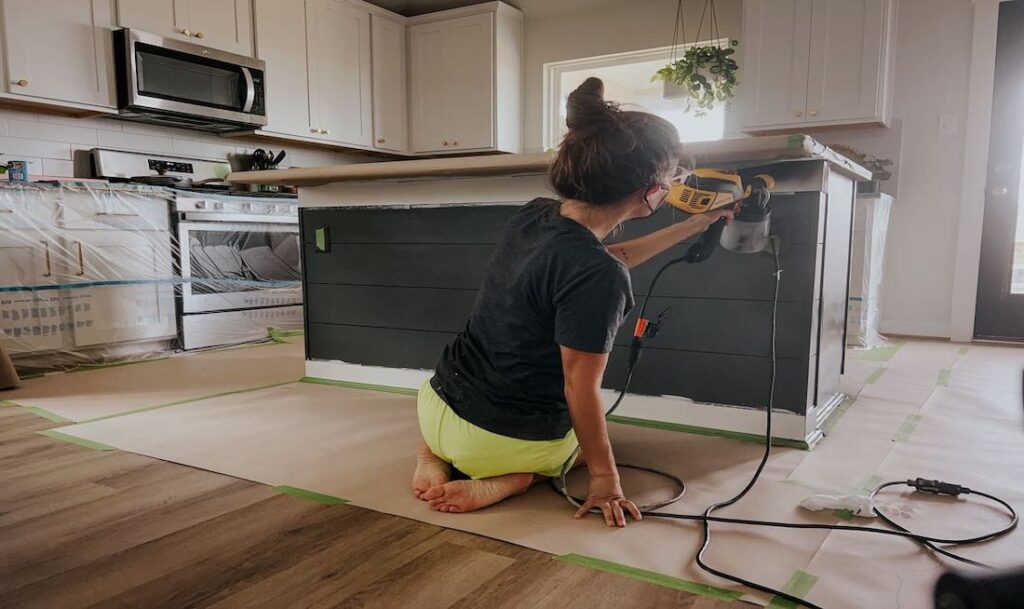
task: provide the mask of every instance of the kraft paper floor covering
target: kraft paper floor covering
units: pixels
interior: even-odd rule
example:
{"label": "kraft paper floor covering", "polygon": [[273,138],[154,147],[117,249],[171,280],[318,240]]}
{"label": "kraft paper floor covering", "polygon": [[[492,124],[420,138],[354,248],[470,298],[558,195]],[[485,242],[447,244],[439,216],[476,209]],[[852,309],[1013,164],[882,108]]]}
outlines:
{"label": "kraft paper floor covering", "polygon": [[[290,486],[345,499],[354,505],[492,537],[554,554],[590,557],[683,580],[712,586],[706,593],[740,589],[698,570],[692,560],[700,540],[698,524],[652,519],[619,530],[607,529],[596,517],[574,522],[571,509],[547,484],[481,512],[453,515],[432,512],[408,492],[414,449],[419,440],[414,397],[300,382],[154,409],[59,429],[62,433],[133,452],[277,486]],[[1024,350],[909,341],[880,352],[851,352],[845,388],[860,395],[847,401],[827,427],[828,435],[812,452],[777,448],[760,482],[741,504],[722,511],[722,515],[807,522],[844,523],[839,514],[803,512],[796,504],[817,489],[848,492],[891,479],[935,477],[997,494],[1024,512],[1024,414],[1021,407],[1021,372]],[[930,607],[933,582],[946,566],[906,540],[856,533],[755,528],[716,524],[707,560],[713,566],[777,588],[786,586],[825,608]],[[729,439],[615,424],[609,427],[618,460],[668,469],[687,480],[686,497],[665,511],[694,513],[735,493],[747,480],[760,456],[761,446]],[[955,535],[991,530],[1005,522],[1001,513],[982,503],[936,499],[912,500],[898,491],[884,495],[878,504],[916,531]],[[1024,563],[1024,529],[996,542],[961,549],[966,556],[1002,567]],[[656,494],[658,481],[624,472],[625,491],[640,503]],[[766,604],[767,596],[744,593],[743,599]],[[854,523],[884,527],[877,520],[853,519]]]}
{"label": "kraft paper floor covering", "polygon": [[58,421],[82,422],[143,409],[207,397],[224,393],[299,380],[304,374],[303,349],[300,338],[294,343],[275,343],[182,354],[162,359],[52,375],[25,380],[19,389],[0,393],[0,399],[28,408],[36,409],[39,414]]}

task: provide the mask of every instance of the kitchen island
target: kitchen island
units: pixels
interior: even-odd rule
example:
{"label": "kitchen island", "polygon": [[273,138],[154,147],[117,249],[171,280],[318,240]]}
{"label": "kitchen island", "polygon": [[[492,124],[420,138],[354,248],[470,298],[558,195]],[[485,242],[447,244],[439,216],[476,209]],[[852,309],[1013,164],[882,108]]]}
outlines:
{"label": "kitchen island", "polygon": [[[444,346],[465,326],[488,258],[506,221],[521,205],[538,196],[552,196],[546,174],[550,153],[420,160],[234,174],[228,179],[238,183],[275,183],[299,186],[304,266],[307,376],[349,383],[415,389],[430,375]],[[845,397],[838,390],[844,355],[851,222],[856,180],[868,178],[867,171],[806,136],[776,136],[691,145],[695,166],[736,169],[745,179],[762,172],[774,176],[772,232],[781,239],[782,280],[777,310],[775,436],[810,447],[821,438],[821,425]],[[672,309],[662,333],[649,341],[627,397],[616,416],[622,421],[710,433],[759,435],[763,427],[771,375],[772,306],[775,287],[773,255],[740,255],[720,249],[706,263],[676,266],[667,272],[651,296],[649,315]],[[635,309],[615,342],[604,384],[610,398],[623,381]],[[683,219],[686,215],[666,206],[650,218],[629,222],[615,239],[629,239]],[[634,293],[640,301],[659,267],[687,247],[682,244],[632,271]]]}

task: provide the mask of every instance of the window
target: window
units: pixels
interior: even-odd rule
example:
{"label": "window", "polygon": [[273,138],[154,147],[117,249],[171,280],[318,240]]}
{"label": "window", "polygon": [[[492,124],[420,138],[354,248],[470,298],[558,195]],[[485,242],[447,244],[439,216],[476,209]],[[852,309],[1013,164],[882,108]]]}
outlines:
{"label": "window", "polygon": [[546,147],[556,148],[565,133],[565,112],[567,95],[588,77],[595,76],[605,82],[605,98],[619,103],[626,109],[632,107],[659,115],[675,125],[683,142],[709,141],[722,139],[725,132],[725,110],[720,104],[700,117],[693,111],[685,112],[686,102],[682,100],[667,100],[662,97],[662,82],[651,82],[652,75],[671,60],[671,46],[661,48],[545,64],[545,102],[544,141]]}

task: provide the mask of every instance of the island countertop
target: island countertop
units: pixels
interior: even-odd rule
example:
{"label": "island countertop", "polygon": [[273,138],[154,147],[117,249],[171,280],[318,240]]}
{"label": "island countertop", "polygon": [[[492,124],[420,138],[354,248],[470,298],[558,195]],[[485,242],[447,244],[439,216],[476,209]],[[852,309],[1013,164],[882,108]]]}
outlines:
{"label": "island countertop", "polygon": [[[296,186],[315,186],[338,182],[359,182],[424,178],[502,176],[541,174],[546,173],[554,156],[551,152],[463,157],[452,157],[352,164],[268,171],[234,172],[227,177],[228,181],[239,184],[272,184]],[[856,180],[870,180],[871,172],[807,135],[774,136],[731,139],[712,142],[689,144],[685,147],[695,166],[717,165],[727,167],[741,167],[745,165],[762,165],[776,161],[790,161],[804,159],[825,160],[837,170]]]}

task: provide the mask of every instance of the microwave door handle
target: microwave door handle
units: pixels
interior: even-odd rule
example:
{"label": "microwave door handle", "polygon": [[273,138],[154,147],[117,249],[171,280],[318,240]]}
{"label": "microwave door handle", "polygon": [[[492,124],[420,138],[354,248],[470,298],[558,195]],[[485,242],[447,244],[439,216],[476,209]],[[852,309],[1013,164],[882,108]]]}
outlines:
{"label": "microwave door handle", "polygon": [[248,67],[241,66],[241,70],[246,82],[246,97],[244,106],[242,110],[247,113],[251,111],[255,100],[255,86],[251,71]]}

